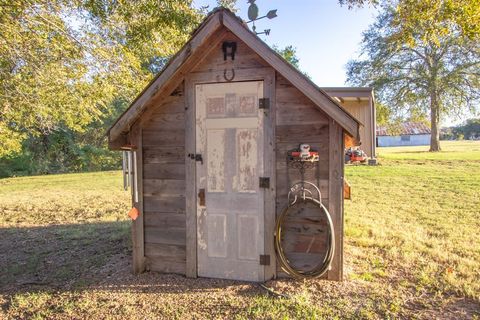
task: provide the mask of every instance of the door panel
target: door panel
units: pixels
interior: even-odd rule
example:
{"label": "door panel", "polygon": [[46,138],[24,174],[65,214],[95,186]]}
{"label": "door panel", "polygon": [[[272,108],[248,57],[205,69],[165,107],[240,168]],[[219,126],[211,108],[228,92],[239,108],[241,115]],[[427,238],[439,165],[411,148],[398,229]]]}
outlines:
{"label": "door panel", "polygon": [[263,111],[258,108],[258,99],[263,97],[263,81],[208,84],[195,85],[196,113],[196,152],[202,154],[203,164],[197,161],[197,194],[200,189],[205,189],[205,205],[201,206],[197,198],[197,247],[198,276],[254,281],[264,281],[264,267],[259,265],[259,255],[264,253],[264,201],[263,190],[259,189],[259,177],[263,175],[263,116]]}

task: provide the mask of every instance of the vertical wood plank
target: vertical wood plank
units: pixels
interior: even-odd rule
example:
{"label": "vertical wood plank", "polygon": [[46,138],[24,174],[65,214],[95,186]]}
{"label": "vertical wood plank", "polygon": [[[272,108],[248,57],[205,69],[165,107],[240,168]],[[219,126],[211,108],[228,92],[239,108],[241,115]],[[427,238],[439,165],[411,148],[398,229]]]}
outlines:
{"label": "vertical wood plank", "polygon": [[265,267],[265,281],[276,277],[276,262],[274,244],[274,234],[276,214],[276,172],[275,131],[276,123],[275,78],[275,72],[272,68],[264,80],[264,96],[270,99],[270,107],[264,119],[264,164],[265,176],[270,177],[270,188],[265,189],[264,204],[264,238],[265,254],[270,254],[270,265]]}
{"label": "vertical wood plank", "polygon": [[194,93],[195,95],[195,88],[189,78],[187,77],[184,84],[186,98],[185,125],[185,158],[186,180],[186,191],[185,195],[186,207],[186,277],[197,278],[197,242],[196,193],[196,170],[195,161],[186,156],[190,153],[194,154],[196,151],[196,131]]}
{"label": "vertical wood plank", "polygon": [[330,118],[329,127],[329,196],[328,209],[331,215],[334,226],[335,238],[335,250],[333,260],[331,265],[331,269],[328,273],[327,278],[330,280],[334,280],[341,281],[343,278],[343,193],[344,159],[344,148],[343,129],[337,122]]}
{"label": "vertical wood plank", "polygon": [[372,94],[369,98],[369,102],[371,117],[371,128],[370,128],[372,136],[371,139],[371,156],[372,158],[376,158],[376,111],[374,103],[374,100],[373,91]]}
{"label": "vertical wood plank", "polygon": [[132,192],[132,204],[139,212],[137,219],[132,221],[132,237],[133,259],[132,265],[133,267],[133,272],[136,274],[142,273],[145,269],[144,233],[144,221],[143,198],[143,168],[142,135],[141,125],[135,124],[130,134],[131,143],[136,146],[136,162],[137,166],[134,179],[131,185],[132,191],[137,186],[138,196],[138,201],[136,202]]}

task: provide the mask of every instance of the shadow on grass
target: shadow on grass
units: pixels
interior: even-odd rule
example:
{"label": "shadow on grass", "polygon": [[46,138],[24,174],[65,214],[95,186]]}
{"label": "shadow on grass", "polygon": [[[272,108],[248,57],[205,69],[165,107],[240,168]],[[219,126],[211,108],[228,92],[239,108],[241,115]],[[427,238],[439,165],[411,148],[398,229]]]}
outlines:
{"label": "shadow on grass", "polygon": [[[134,276],[131,271],[130,221],[115,222],[57,225],[34,227],[20,227],[0,228],[0,294],[9,297],[21,293],[52,291],[58,292],[90,290],[141,292],[175,293],[196,292],[236,285],[249,284],[238,281],[208,279],[190,279],[180,275],[149,272]],[[258,293],[256,286],[247,286],[239,290],[248,295]]]}
{"label": "shadow on grass", "polygon": [[88,284],[95,279],[99,268],[105,265],[114,256],[122,255],[126,257],[130,252],[129,225],[127,221],[120,222],[56,225],[33,227],[20,227],[0,228],[0,267],[2,271],[0,275],[0,293],[13,293],[34,287],[39,288],[69,289]]}
{"label": "shadow on grass", "polygon": [[[305,318],[305,310],[313,312],[315,307],[293,300],[272,300],[265,291],[255,284],[237,281],[214,279],[190,279],[180,275],[149,272],[139,275],[131,274],[130,221],[119,222],[61,225],[55,225],[40,227],[22,227],[0,228],[0,312],[10,313],[12,318],[30,318],[39,313],[48,318],[55,313],[63,313],[67,318],[76,313],[80,319],[91,312],[96,315],[102,309],[124,316],[122,305],[141,305],[140,300],[147,299],[153,306],[152,312],[163,312],[166,318],[170,318],[169,310],[178,308],[187,312],[191,307],[190,303],[196,303],[195,310],[206,317],[213,308],[225,316],[242,312],[246,318],[255,318],[255,312],[269,312],[273,314],[279,310],[295,314],[299,318]],[[449,305],[454,315],[460,313],[471,318],[478,313],[478,302],[468,299],[460,299]],[[345,292],[342,285],[321,283],[334,291],[328,293],[336,296],[346,294],[354,304],[363,303],[357,299],[358,293],[354,290]],[[235,298],[223,299],[225,290],[235,292]],[[412,309],[419,310],[426,309],[423,305],[412,303]],[[289,279],[290,287],[298,287],[301,283]],[[237,304],[237,295],[243,301],[249,304]],[[42,294],[46,294],[47,301],[42,302]],[[98,310],[89,310],[91,305],[97,306]],[[29,294],[39,293],[36,299]],[[375,310],[381,315],[384,310]],[[181,301],[188,296],[185,303]],[[322,290],[318,290],[318,294],[322,294]]]}

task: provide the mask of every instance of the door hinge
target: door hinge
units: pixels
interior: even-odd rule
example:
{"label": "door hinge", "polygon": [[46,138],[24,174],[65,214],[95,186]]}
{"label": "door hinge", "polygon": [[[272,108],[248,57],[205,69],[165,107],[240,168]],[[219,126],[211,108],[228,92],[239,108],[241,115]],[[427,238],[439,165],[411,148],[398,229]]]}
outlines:
{"label": "door hinge", "polygon": [[259,261],[260,265],[269,266],[270,264],[270,255],[260,255],[260,257]]}
{"label": "door hinge", "polygon": [[259,187],[262,188],[269,188],[270,186],[270,178],[268,177],[260,177],[259,180]]}
{"label": "door hinge", "polygon": [[270,109],[270,102],[269,98],[260,98],[259,101],[259,109]]}

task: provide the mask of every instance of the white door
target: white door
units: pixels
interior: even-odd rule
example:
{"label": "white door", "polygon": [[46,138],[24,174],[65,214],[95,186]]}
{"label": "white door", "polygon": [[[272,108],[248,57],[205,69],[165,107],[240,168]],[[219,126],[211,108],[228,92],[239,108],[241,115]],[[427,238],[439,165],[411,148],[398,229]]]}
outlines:
{"label": "white door", "polygon": [[195,91],[196,107],[196,152],[202,156],[204,162],[197,161],[197,244],[198,276],[253,281],[264,281],[264,268],[259,263],[259,256],[264,253],[264,202],[263,189],[259,189],[259,178],[264,174],[263,161],[263,111],[259,107],[259,98],[263,98],[263,81],[242,82],[207,84],[196,85]]}

